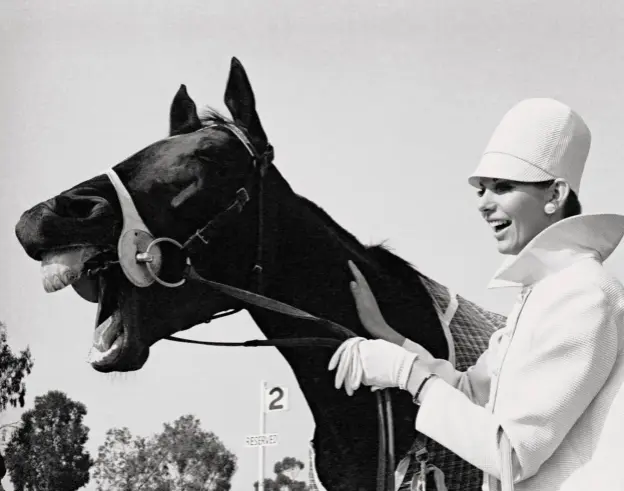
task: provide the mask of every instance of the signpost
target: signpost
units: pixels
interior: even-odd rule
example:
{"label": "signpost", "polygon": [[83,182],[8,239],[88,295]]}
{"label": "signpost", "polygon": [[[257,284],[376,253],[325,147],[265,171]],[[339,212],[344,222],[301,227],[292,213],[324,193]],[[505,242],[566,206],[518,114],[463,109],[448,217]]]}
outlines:
{"label": "signpost", "polygon": [[265,397],[266,404],[265,407],[266,412],[283,411],[288,409],[288,389],[284,387],[276,386],[266,390]]}
{"label": "signpost", "polygon": [[264,460],[265,454],[263,449],[267,446],[274,446],[278,444],[278,433],[265,433],[266,419],[266,413],[289,410],[288,391],[287,387],[276,386],[268,387],[264,379],[260,384],[260,410],[259,433],[256,435],[249,435],[245,437],[245,447],[257,447],[259,452],[258,457],[259,472],[258,487],[258,491],[264,491]]}
{"label": "signpost", "polygon": [[245,447],[256,447],[273,446],[278,444],[278,434],[274,433],[273,434],[251,435],[245,437]]}

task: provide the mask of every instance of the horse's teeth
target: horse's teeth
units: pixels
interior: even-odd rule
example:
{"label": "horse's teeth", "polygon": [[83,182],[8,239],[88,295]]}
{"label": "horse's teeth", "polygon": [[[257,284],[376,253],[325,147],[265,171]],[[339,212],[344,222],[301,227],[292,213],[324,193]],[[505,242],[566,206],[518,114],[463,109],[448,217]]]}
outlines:
{"label": "horse's teeth", "polygon": [[91,348],[88,354],[87,358],[87,362],[92,365],[109,363],[108,362],[116,357],[118,352],[121,348],[122,342],[122,336],[118,336],[113,342],[111,346],[105,351],[100,351],[94,344]]}
{"label": "horse's teeth", "polygon": [[60,290],[73,283],[80,277],[84,263],[89,259],[98,253],[98,249],[93,247],[75,247],[57,251],[49,251],[42,256],[41,267],[41,272],[44,288],[46,292],[52,292]]}
{"label": "horse's teeth", "polygon": [[47,264],[42,266],[41,271],[44,288],[46,292],[54,292],[62,289],[71,283],[71,279],[75,277],[71,270],[67,266],[58,264]]}
{"label": "horse's teeth", "polygon": [[60,274],[55,274],[52,280],[54,286],[56,290],[58,290],[62,289],[65,285],[66,284],[62,281],[61,276]]}
{"label": "horse's teeth", "polygon": [[102,352],[108,351],[121,331],[122,327],[121,323],[117,321],[116,316],[112,315],[99,325],[94,332],[93,343],[93,347]]}
{"label": "horse's teeth", "polygon": [[64,283],[68,285],[78,279],[80,275],[76,272],[69,269],[65,271],[63,275],[63,279]]}

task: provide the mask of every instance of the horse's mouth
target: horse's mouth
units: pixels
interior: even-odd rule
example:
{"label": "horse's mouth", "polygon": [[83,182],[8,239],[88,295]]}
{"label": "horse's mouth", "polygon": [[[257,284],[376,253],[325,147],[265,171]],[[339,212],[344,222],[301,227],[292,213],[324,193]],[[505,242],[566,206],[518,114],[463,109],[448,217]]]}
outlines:
{"label": "horse's mouth", "polygon": [[121,365],[124,359],[132,358],[129,327],[124,321],[119,303],[119,296],[115,282],[109,274],[105,271],[92,276],[88,275],[88,265],[89,260],[101,254],[103,250],[93,247],[73,247],[46,252],[42,257],[42,280],[44,288],[47,292],[55,292],[72,285],[83,298],[98,304],[93,341],[87,360],[94,369],[103,372],[108,372],[122,369]]}
{"label": "horse's mouth", "polygon": [[128,347],[129,332],[123,322],[120,309],[111,282],[106,280],[104,274],[99,274],[97,278],[98,304],[98,311],[96,317],[96,326],[93,337],[93,343],[87,361],[96,369],[100,371],[109,371],[123,355]]}

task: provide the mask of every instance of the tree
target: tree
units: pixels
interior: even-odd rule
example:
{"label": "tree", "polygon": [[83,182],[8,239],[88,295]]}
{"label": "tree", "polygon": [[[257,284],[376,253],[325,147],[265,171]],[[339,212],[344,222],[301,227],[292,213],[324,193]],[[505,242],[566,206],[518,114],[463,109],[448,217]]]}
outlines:
{"label": "tree", "polygon": [[176,420],[173,425],[165,424],[163,433],[158,437],[158,445],[163,452],[167,453],[167,459],[169,463],[169,470],[174,479],[176,485],[175,490],[194,491],[204,490],[225,491],[231,489],[230,481],[236,469],[236,458],[234,454],[227,450],[215,434],[201,429],[200,421],[191,415],[185,415]]}
{"label": "tree", "polygon": [[153,440],[148,440],[142,437],[133,437],[129,429],[125,427],[121,428],[112,428],[107,431],[105,443],[99,447],[98,457],[94,464],[93,477],[97,485],[97,491],[114,491],[155,490],[170,491],[164,477],[167,473],[165,466],[165,454],[160,452]]}
{"label": "tree", "polygon": [[[27,348],[19,353],[19,355],[15,355],[8,344],[6,325],[0,321],[0,412],[4,411],[9,405],[13,407],[19,406],[24,407],[26,390],[24,378],[30,374],[33,366],[30,350]],[[0,481],[6,474],[6,465],[2,454],[0,452]],[[14,423],[0,426],[0,430],[4,436],[4,430],[14,427]]]}
{"label": "tree", "polygon": [[202,430],[198,419],[190,415],[185,415],[176,420],[173,424],[165,424],[162,432],[149,438],[133,437],[127,428],[108,430],[105,443],[99,448],[98,458],[95,463],[93,476],[96,481],[98,491],[128,490],[159,491],[226,491],[230,489],[230,481],[236,469],[236,457],[223,444],[214,433]]}
{"label": "tree", "polygon": [[32,371],[33,363],[29,347],[20,352],[18,356],[13,353],[7,341],[7,330],[5,324],[0,321],[0,412],[4,411],[9,405],[13,407],[19,406],[23,408],[26,391],[24,379]]}
{"label": "tree", "polygon": [[86,414],[86,407],[82,403],[71,400],[61,391],[51,391],[46,394],[35,398],[34,408],[23,413],[20,426],[14,433],[7,447],[6,458],[7,467],[16,491],[75,491],[89,482],[89,471],[92,461],[84,446],[87,441],[89,429],[83,424],[83,419]]}
{"label": "tree", "polygon": [[[274,467],[275,479],[264,479],[264,491],[306,491],[309,489],[305,482],[296,480],[298,475],[304,467],[304,463],[293,457],[286,457],[280,461],[275,463]],[[258,490],[258,480],[254,484],[254,488]]]}

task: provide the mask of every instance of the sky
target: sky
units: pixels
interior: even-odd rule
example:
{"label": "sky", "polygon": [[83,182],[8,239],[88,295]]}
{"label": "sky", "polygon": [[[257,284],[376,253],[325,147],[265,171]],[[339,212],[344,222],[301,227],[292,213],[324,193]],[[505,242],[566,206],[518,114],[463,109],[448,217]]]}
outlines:
{"label": "sky", "polygon": [[[242,60],[254,89],[258,112],[276,154],[275,164],[296,192],[314,201],[364,243],[383,242],[428,275],[491,310],[506,313],[515,292],[485,288],[501,260],[491,233],[476,211],[476,192],[466,182],[499,119],[513,104],[527,97],[555,97],[578,110],[594,135],[580,195],[585,212],[624,212],[620,189],[624,179],[621,142],[624,129],[624,59],[617,47],[624,45],[624,2],[585,2],[577,0],[527,1],[371,1],[319,0],[314,2],[215,0],[92,1],[7,0],[0,6],[0,115],[0,246],[3,276],[0,285],[0,320],[7,324],[10,344],[15,352],[29,346],[36,362],[27,382],[26,410],[47,390],[60,390],[87,406],[88,448],[95,456],[108,428],[127,426],[133,434],[148,436],[184,414],[193,414],[239,458],[232,491],[250,490],[258,475],[257,450],[244,447],[245,436],[259,432],[259,382],[289,388],[290,410],[267,415],[265,431],[279,434],[279,444],[266,450],[266,475],[271,475],[273,462],[292,455],[307,463],[307,443],[315,425],[291,371],[274,348],[212,348],[159,341],[142,371],[125,374],[98,374],[85,362],[94,328],[95,306],[80,299],[71,288],[50,294],[43,291],[38,264],[27,257],[15,238],[14,227],[21,213],[35,204],[99,173],[167,134],[169,104],[182,82],[199,106],[210,105],[224,111],[223,96],[232,55]],[[207,325],[196,326],[183,335],[194,339],[239,341],[263,336],[245,312]],[[624,279],[624,247],[620,247],[605,265]],[[0,425],[18,419],[21,409],[0,413]],[[93,481],[84,489],[95,490]]]}

